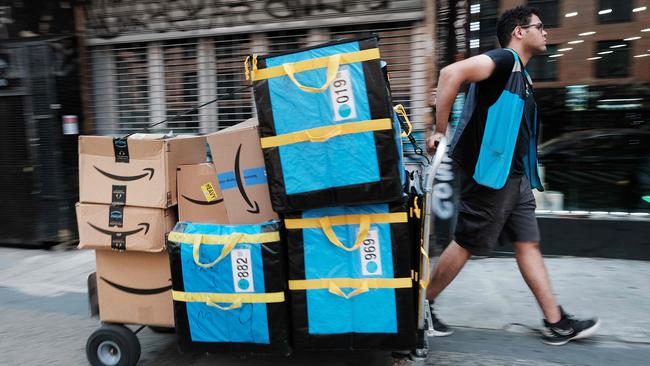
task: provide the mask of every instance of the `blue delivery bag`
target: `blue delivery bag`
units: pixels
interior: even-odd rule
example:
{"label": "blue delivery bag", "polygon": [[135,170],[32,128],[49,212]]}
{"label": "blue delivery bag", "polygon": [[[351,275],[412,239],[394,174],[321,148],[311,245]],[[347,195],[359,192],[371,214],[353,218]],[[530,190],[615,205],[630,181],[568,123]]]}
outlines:
{"label": "blue delivery bag", "polygon": [[285,220],[289,259],[289,284],[293,330],[293,346],[298,349],[368,349],[399,350],[415,348],[416,335],[416,309],[413,266],[413,244],[409,239],[409,225],[404,203],[334,207],[308,210],[298,214],[289,214]]}
{"label": "blue delivery bag", "polygon": [[274,210],[281,213],[298,211],[313,208],[398,201],[402,192],[400,158],[396,137],[400,130],[395,124],[388,88],[381,68],[377,37],[371,37],[336,42],[279,55],[253,56],[252,69],[249,73],[253,81],[261,138]]}
{"label": "blue delivery bag", "polygon": [[284,251],[281,247],[280,233],[281,225],[276,220],[253,225],[225,225],[179,222],[168,236],[168,250],[170,254],[175,321],[179,345],[182,349],[208,352],[216,350],[276,352],[286,353],[290,351],[287,305],[285,301],[286,276],[284,272]]}

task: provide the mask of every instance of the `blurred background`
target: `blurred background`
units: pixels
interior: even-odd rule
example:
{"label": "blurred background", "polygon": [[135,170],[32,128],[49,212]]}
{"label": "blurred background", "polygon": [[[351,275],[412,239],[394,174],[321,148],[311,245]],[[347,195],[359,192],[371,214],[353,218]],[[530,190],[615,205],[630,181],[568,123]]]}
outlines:
{"label": "blurred background", "polygon": [[[126,135],[246,85],[242,62],[249,53],[277,53],[361,34],[379,33],[382,57],[388,62],[394,101],[405,106],[415,126],[414,136],[423,145],[425,122],[431,122],[438,70],[447,64],[498,47],[495,28],[500,12],[523,2],[518,0],[368,0],[348,1],[338,0],[246,1],[224,0],[168,1],[76,0],[0,0],[0,112],[4,142],[0,146],[0,170],[6,173],[0,183],[0,236],[3,243],[26,246],[44,246],[75,241],[76,233],[73,207],[78,189],[76,147],[78,134]],[[543,232],[559,225],[578,224],[590,234],[592,225],[628,225],[631,231],[650,218],[650,13],[645,0],[530,0],[524,3],[539,8],[548,36],[548,50],[527,65],[535,83],[535,94],[543,115],[539,159],[547,192],[536,194]],[[194,134],[212,132],[257,115],[249,88],[158,127],[155,131]],[[455,190],[439,189],[438,234],[440,244],[448,241],[453,220]],[[569,249],[600,239],[586,234],[573,239]],[[418,159],[405,139],[408,165]],[[457,118],[464,99],[460,94],[451,119]],[[453,176],[445,176],[439,182],[455,188]]]}

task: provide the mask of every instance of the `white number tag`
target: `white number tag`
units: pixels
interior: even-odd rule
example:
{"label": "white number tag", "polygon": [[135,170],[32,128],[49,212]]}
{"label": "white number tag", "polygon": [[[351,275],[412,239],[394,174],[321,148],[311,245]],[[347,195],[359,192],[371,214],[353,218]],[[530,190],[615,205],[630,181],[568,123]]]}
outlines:
{"label": "white number tag", "polygon": [[334,117],[335,121],[339,121],[356,118],[356,110],[352,84],[350,76],[350,70],[346,67],[341,67],[329,88]]}
{"label": "white number tag", "polygon": [[382,269],[379,237],[377,229],[371,229],[359,248],[359,252],[362,270],[362,275],[367,276],[382,275]]}
{"label": "white number tag", "polygon": [[250,249],[235,249],[231,251],[231,257],[233,281],[235,292],[241,293],[242,292],[254,292],[253,273]]}

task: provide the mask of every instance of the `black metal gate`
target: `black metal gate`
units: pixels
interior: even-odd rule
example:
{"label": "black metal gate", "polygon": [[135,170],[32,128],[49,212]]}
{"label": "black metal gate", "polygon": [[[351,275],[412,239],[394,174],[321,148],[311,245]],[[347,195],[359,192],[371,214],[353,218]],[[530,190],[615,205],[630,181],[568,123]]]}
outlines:
{"label": "black metal gate", "polygon": [[3,42],[0,52],[3,64],[0,87],[0,118],[2,128],[0,136],[0,215],[0,243],[24,246],[42,246],[72,240],[75,236],[74,206],[78,184],[76,148],[76,135],[66,136],[62,134],[61,119],[64,114],[80,114],[81,105],[78,88],[73,85],[79,85],[75,58],[68,53],[74,51],[74,45],[67,39],[20,40]]}

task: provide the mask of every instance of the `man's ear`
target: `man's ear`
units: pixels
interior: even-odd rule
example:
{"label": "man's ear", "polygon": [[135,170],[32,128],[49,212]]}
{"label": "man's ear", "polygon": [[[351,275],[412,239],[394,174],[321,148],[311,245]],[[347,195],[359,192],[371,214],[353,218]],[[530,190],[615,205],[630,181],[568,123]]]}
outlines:
{"label": "man's ear", "polygon": [[512,35],[513,38],[522,39],[524,35],[524,29],[518,26],[514,28]]}

